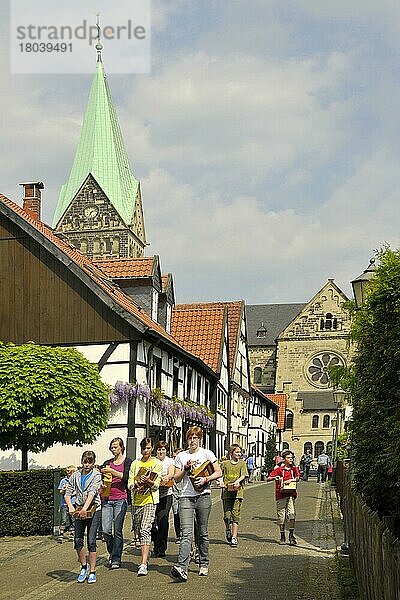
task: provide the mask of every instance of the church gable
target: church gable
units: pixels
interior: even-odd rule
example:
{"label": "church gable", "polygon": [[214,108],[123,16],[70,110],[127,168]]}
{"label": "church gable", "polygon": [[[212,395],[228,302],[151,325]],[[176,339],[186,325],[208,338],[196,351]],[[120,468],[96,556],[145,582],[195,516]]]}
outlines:
{"label": "church gable", "polygon": [[57,228],[57,233],[63,234],[68,240],[72,244],[89,257],[134,257],[143,255],[143,246],[130,229],[126,225],[94,177],[90,173],[65,212]]}
{"label": "church gable", "polygon": [[350,315],[343,305],[349,300],[346,296],[335,283],[333,279],[329,279],[320,291],[306,304],[297,317],[292,320],[279,336],[279,340],[285,339],[308,338],[323,338],[337,335],[342,336],[347,336],[350,328]]}

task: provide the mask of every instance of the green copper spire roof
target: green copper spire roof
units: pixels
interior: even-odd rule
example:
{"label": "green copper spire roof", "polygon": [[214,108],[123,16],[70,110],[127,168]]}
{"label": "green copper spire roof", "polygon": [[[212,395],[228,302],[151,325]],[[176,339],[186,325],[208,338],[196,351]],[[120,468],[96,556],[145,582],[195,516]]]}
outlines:
{"label": "green copper spire roof", "polygon": [[127,155],[123,142],[121,131],[101,59],[99,54],[95,75],[92,84],[79,142],[72,169],[67,183],[62,186],[52,225],[56,226],[87,177],[91,173],[103,190],[116,210],[127,225],[131,224],[139,184],[131,172]]}

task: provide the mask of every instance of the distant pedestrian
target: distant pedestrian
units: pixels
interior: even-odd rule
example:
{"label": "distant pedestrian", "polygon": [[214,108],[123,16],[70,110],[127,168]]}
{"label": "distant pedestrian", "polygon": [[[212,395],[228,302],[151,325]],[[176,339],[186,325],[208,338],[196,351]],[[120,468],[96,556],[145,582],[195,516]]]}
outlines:
{"label": "distant pedestrian", "polygon": [[175,469],[174,464],[174,460],[167,455],[168,444],[164,441],[159,441],[156,446],[156,458],[162,462],[162,469],[159,490],[159,501],[156,507],[155,517],[152,528],[152,538],[154,545],[154,556],[160,558],[165,557],[168,543],[169,519],[169,514],[171,509],[173,497],[173,491],[174,473]]}
{"label": "distant pedestrian", "polygon": [[253,483],[253,479],[255,468],[256,468],[255,461],[254,457],[252,453],[250,453],[247,458],[246,461],[247,470],[248,474],[248,483]]}
{"label": "distant pedestrian", "polygon": [[[277,508],[278,521],[280,532],[280,544],[286,544],[285,525],[287,519],[289,523],[289,541],[290,545],[297,545],[297,541],[294,535],[295,522],[296,514],[295,503],[297,496],[296,486],[300,477],[299,468],[293,465],[293,454],[289,449],[282,452],[284,464],[280,466],[276,466],[269,475],[268,481],[275,480],[275,496]],[[291,488],[286,490],[285,487],[288,483]]]}
{"label": "distant pedestrian", "polygon": [[306,481],[308,480],[312,459],[311,450],[307,449],[305,453],[302,456],[300,462],[300,468],[302,468],[303,472],[303,480]]}
{"label": "distant pedestrian", "polygon": [[141,563],[138,568],[137,576],[146,576],[148,573],[148,561],[151,545],[151,535],[152,525],[155,517],[156,507],[159,501],[159,486],[161,478],[162,464],[158,459],[152,456],[153,446],[151,438],[143,438],[140,444],[142,457],[133,461],[130,470],[128,484],[133,496],[132,502],[135,533],[140,542],[141,558]]}
{"label": "distant pedestrian", "polygon": [[[97,555],[96,540],[96,535],[100,520],[101,510],[101,503],[99,491],[102,482],[100,472],[94,469],[96,458],[94,451],[84,451],[81,459],[82,467],[80,471],[75,471],[71,476],[65,492],[65,498],[69,511],[69,515],[75,514],[75,525],[74,546],[81,564],[81,569],[77,579],[78,583],[83,583],[87,577],[88,584],[96,583],[96,559]],[[84,539],[85,529],[87,532],[87,544],[89,555],[89,565],[87,564],[86,551],[84,547]],[[76,495],[76,507],[73,506],[72,499]]]}
{"label": "distant pedestrian", "polygon": [[[196,514],[199,554],[199,576],[208,576],[209,558],[209,547],[208,522],[211,509],[211,498],[210,481],[215,480],[221,477],[221,469],[213,452],[200,446],[203,433],[201,427],[191,426],[186,433],[186,439],[189,445],[189,449],[178,454],[175,460],[175,472],[174,479],[178,482],[183,481],[183,488],[179,503],[179,510],[182,536],[179,548],[178,564],[172,568],[171,575],[182,581],[187,581],[187,577],[193,533],[194,518]],[[189,476],[193,471],[207,462],[209,463],[211,473],[207,476],[199,475],[192,481]]]}
{"label": "distant pedestrian", "polygon": [[278,466],[284,463],[281,453],[280,449],[275,456],[274,458],[274,462],[275,466]]}
{"label": "distant pedestrian", "polygon": [[[72,540],[74,536],[74,516],[69,514],[68,506],[65,500],[65,494],[69,480],[73,473],[78,469],[73,465],[69,465],[71,466],[66,467],[66,476],[61,479],[59,484],[58,489],[60,493],[60,508],[61,518],[59,535],[57,539],[57,543],[62,543],[64,538],[64,533],[69,531]],[[76,498],[72,497],[71,501],[74,506]]]}
{"label": "distant pedestrian", "polygon": [[223,479],[222,498],[227,542],[233,547],[237,547],[238,543],[238,525],[240,520],[241,510],[243,499],[243,483],[247,475],[247,470],[245,462],[241,459],[242,453],[241,447],[237,444],[234,444],[229,448],[228,459],[222,462],[221,468]]}
{"label": "distant pedestrian", "polygon": [[123,548],[123,527],[128,505],[128,499],[131,504],[131,496],[130,492],[127,488],[130,467],[132,462],[131,458],[124,457],[125,447],[123,441],[119,436],[111,440],[109,447],[110,452],[113,454],[113,458],[106,460],[103,464],[101,471],[104,477],[110,477],[109,485],[103,487],[102,502],[102,533],[106,544],[109,557],[109,565],[111,569],[116,569],[120,567]]}
{"label": "distant pedestrian", "polygon": [[317,483],[325,483],[327,478],[328,469],[331,463],[329,456],[323,451],[318,457],[317,460]]}

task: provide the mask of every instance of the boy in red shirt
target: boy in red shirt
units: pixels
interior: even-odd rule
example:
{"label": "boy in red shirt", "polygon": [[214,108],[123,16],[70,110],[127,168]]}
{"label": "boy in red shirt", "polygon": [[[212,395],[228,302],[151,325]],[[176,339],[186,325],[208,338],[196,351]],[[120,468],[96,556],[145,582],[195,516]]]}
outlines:
{"label": "boy in red shirt", "polygon": [[300,474],[298,467],[293,465],[294,454],[289,450],[285,450],[282,454],[284,462],[281,466],[276,466],[266,479],[269,481],[275,480],[275,496],[277,507],[278,520],[280,531],[280,544],[286,543],[285,528],[285,524],[286,518],[289,522],[289,541],[290,545],[297,545],[297,541],[294,535],[295,518],[296,514],[295,509],[295,500],[297,496],[297,489],[287,490],[283,490],[283,482],[299,482]]}

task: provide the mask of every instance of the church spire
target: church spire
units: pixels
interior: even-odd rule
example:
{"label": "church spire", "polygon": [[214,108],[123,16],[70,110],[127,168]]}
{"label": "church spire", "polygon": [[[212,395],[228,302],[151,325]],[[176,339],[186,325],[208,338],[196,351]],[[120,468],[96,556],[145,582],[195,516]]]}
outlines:
{"label": "church spire", "polygon": [[113,207],[127,227],[132,228],[137,241],[143,250],[146,243],[139,183],[131,172],[128,157],[125,149],[118,119],[113,103],[102,60],[101,32],[98,18],[97,17],[98,37],[96,47],[97,56],[96,71],[93,79],[76,154],[68,181],[63,185],[53,219],[53,227],[58,228],[63,217],[90,174],[94,178],[105,194]]}

